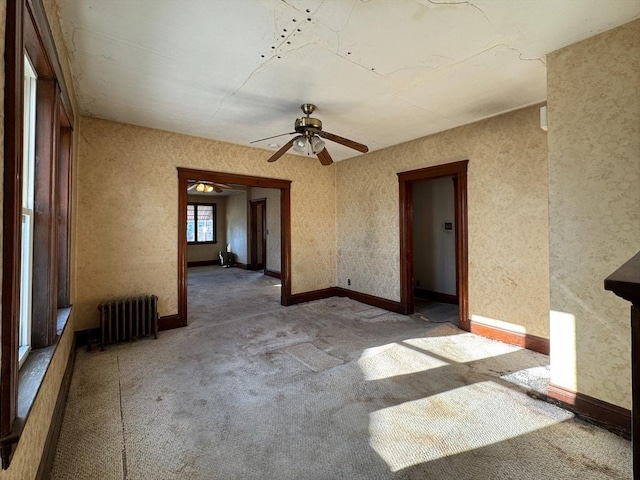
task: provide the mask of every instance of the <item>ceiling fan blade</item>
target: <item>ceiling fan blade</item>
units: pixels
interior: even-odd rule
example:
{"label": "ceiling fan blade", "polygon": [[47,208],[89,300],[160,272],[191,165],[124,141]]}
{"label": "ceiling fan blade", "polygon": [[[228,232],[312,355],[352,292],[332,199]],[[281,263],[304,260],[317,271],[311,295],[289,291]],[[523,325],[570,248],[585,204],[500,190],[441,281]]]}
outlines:
{"label": "ceiling fan blade", "polygon": [[297,132],[293,132],[289,133],[285,133],[273,136],[263,138],[258,140],[252,141],[251,140],[250,144],[257,143],[262,141],[271,139],[287,135],[295,134]]}
{"label": "ceiling fan blade", "polygon": [[232,189],[234,188],[226,184],[218,183],[217,182],[213,184],[216,185],[221,188],[228,189]]}
{"label": "ceiling fan blade", "polygon": [[321,164],[327,166],[327,165],[331,165],[333,162],[333,160],[326,148],[323,148],[323,150],[316,154]]}
{"label": "ceiling fan blade", "polygon": [[187,189],[187,191],[191,191],[196,188],[197,184],[198,183],[194,183],[190,185]]}
{"label": "ceiling fan blade", "polygon": [[277,160],[283,155],[292,147],[294,140],[295,139],[292,139],[288,142],[282,147],[273,155],[268,159],[268,162],[273,162]]}
{"label": "ceiling fan blade", "polygon": [[367,153],[369,150],[367,146],[359,143],[331,133],[323,131],[318,131],[317,134],[322,137],[332,141],[343,145],[358,151],[362,153]]}
{"label": "ceiling fan blade", "polygon": [[212,184],[213,190],[218,193],[222,193],[223,192],[222,188],[221,188],[216,184]]}

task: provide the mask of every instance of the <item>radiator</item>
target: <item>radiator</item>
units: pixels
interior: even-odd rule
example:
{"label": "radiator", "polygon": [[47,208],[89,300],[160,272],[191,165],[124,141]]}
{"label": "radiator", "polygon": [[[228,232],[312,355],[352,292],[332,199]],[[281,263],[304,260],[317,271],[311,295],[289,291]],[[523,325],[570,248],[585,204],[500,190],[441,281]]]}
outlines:
{"label": "radiator", "polygon": [[158,313],[157,308],[157,295],[145,295],[136,297],[126,298],[105,302],[99,304],[101,337],[100,344],[102,351],[105,344],[121,342],[126,340],[130,341],[152,335],[157,338]]}

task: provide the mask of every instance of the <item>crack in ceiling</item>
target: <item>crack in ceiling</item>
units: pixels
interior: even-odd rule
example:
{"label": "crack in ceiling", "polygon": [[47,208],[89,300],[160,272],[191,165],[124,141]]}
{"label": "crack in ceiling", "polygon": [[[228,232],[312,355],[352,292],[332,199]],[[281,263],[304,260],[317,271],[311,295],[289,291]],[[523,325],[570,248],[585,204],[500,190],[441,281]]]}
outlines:
{"label": "crack in ceiling", "polygon": [[444,6],[444,5],[463,6],[468,6],[473,8],[480,12],[485,19],[490,23],[491,22],[482,9],[476,5],[468,1],[454,2],[438,2],[431,0],[425,0],[429,3],[433,5]]}
{"label": "crack in ceiling", "polygon": [[[296,104],[312,102],[320,106],[322,119],[334,133],[380,148],[546,100],[546,54],[640,16],[640,2],[634,0],[575,2],[551,2],[540,0],[407,1],[361,0],[328,1],[290,0],[175,2],[167,0],[106,2],[102,0],[56,0],[79,107],[84,114],[138,125],[215,138],[246,145],[251,139],[271,136],[299,114]],[[334,161],[354,156],[353,150],[337,147],[331,151]]]}

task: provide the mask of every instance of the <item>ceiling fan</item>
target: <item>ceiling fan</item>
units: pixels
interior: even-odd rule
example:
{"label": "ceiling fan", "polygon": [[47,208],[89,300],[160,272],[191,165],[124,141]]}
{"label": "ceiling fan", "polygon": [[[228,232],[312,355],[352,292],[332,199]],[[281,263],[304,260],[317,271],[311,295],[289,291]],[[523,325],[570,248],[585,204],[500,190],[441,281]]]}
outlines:
{"label": "ceiling fan", "polygon": [[306,116],[296,119],[295,124],[295,131],[291,132],[264,138],[249,143],[255,143],[274,138],[286,135],[299,134],[290,140],[269,158],[267,162],[273,162],[279,159],[283,155],[292,147],[299,153],[315,154],[322,165],[329,165],[333,163],[333,160],[325,147],[325,143],[322,138],[338,143],[363,153],[368,153],[368,146],[359,143],[322,130],[322,123],[319,119],[310,117],[316,108],[314,104],[304,104],[300,107]]}
{"label": "ceiling fan", "polygon": [[190,181],[188,185],[187,191],[196,191],[202,193],[210,193],[214,191],[218,193],[222,193],[224,189],[232,189],[233,187],[225,184],[213,182],[205,181]]}

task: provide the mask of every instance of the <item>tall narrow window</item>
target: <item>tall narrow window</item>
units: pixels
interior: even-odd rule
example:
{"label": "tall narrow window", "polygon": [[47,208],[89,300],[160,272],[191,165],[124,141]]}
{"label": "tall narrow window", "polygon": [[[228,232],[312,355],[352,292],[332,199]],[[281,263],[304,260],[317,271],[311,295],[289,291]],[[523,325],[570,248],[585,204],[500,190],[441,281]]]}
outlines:
{"label": "tall narrow window", "polygon": [[192,244],[197,243],[216,243],[216,204],[199,204],[189,203],[187,206],[187,242]]}
{"label": "tall narrow window", "polygon": [[21,366],[29,353],[31,342],[32,288],[33,235],[34,225],[34,190],[35,156],[36,101],[36,94],[37,76],[29,58],[25,54],[24,83],[24,114],[22,200],[22,227],[21,260],[20,313],[19,338],[19,363]]}
{"label": "tall narrow window", "polygon": [[[69,221],[74,115],[71,101],[50,29],[43,0],[17,0],[6,2],[4,41],[4,128],[2,264],[0,379],[0,454],[3,469],[8,469],[14,449],[21,437],[34,398],[27,388],[19,403],[18,391],[27,377],[38,384],[45,372],[50,358],[45,354],[36,359],[28,352],[55,344],[59,327],[68,324],[70,309],[58,311],[58,298],[65,307],[71,306],[68,296],[70,226]],[[25,375],[19,375],[19,367]]]}

